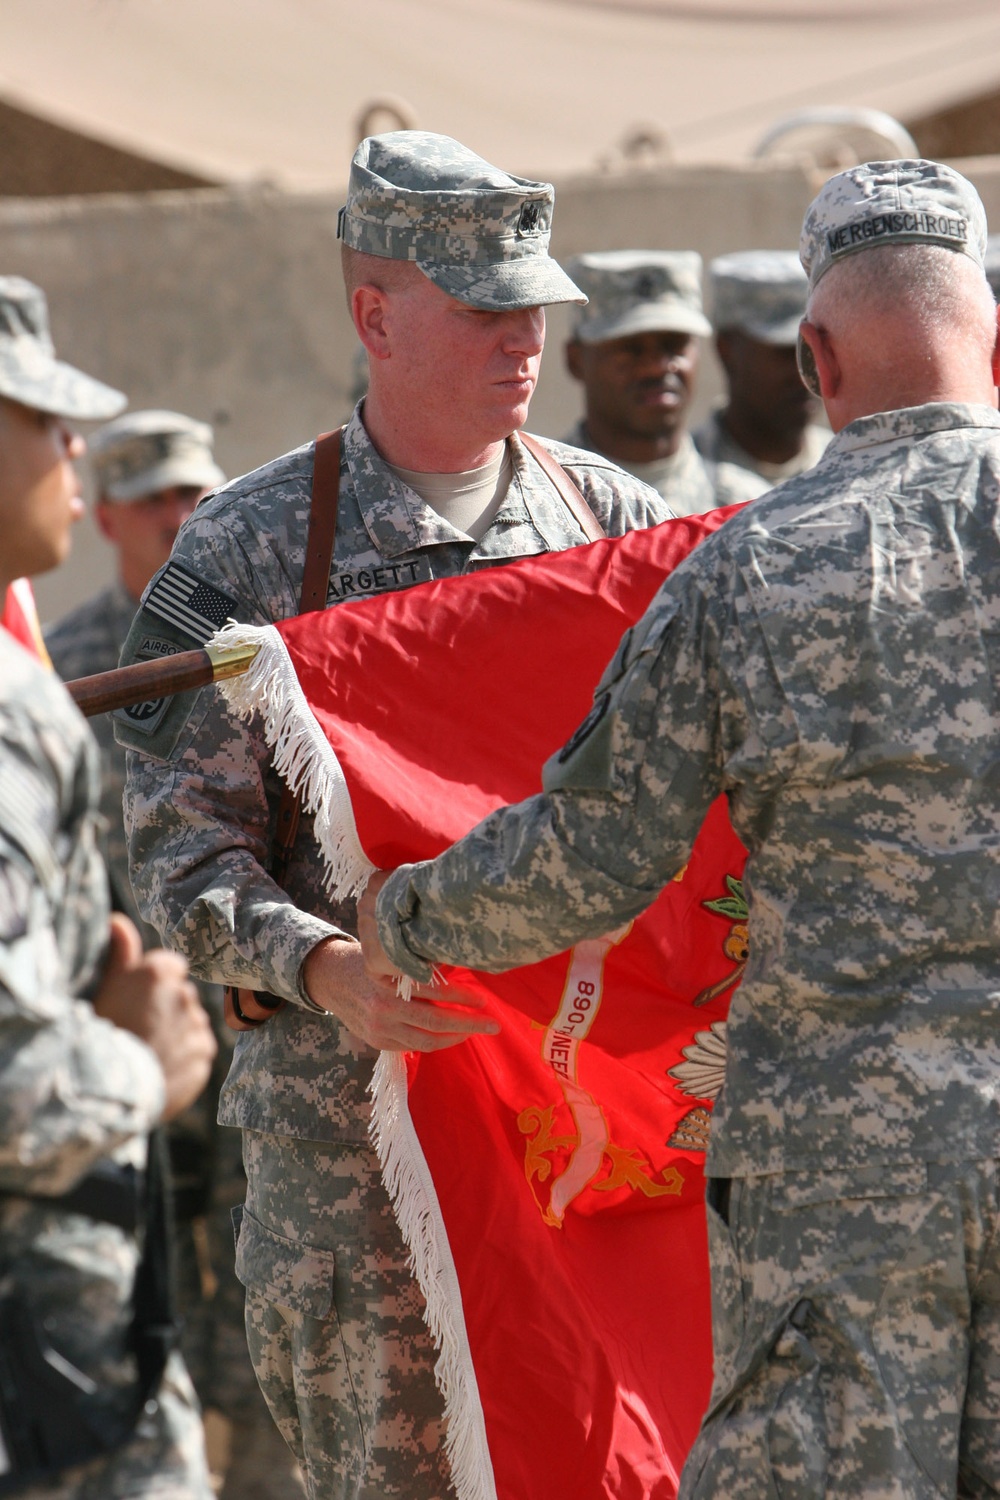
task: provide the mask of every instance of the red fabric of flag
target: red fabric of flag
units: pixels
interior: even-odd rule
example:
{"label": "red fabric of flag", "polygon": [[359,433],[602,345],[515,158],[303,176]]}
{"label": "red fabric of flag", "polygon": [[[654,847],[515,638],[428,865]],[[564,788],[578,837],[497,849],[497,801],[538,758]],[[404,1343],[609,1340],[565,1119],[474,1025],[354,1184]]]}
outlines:
{"label": "red fabric of flag", "polygon": [[[543,962],[494,977],[454,970],[461,984],[486,995],[503,1031],[439,1053],[382,1056],[376,1078],[376,1129],[386,1174],[428,1303],[429,1323],[441,1347],[453,1466],[459,1500],[669,1500],[708,1398],[711,1354],[702,1168],[711,1104],[721,1080],[725,1012],[746,958],[746,912],[740,880],[744,856],[721,801],[712,809],[686,868],[627,931],[592,940]],[[499,805],[540,791],[540,768],[586,715],[597,680],[626,628],[639,618],[670,568],[732,512],[722,511],[472,575],[423,585],[286,622],[277,627],[311,711],[344,774],[363,855],[381,869],[435,855]],[[306,805],[319,806],[328,772],[303,767],[301,726],[289,704],[275,709],[276,660],[262,651],[254,682],[227,685],[236,703],[269,711],[278,764],[306,783]],[[333,865],[343,858],[341,816],[328,808],[316,826]]]}

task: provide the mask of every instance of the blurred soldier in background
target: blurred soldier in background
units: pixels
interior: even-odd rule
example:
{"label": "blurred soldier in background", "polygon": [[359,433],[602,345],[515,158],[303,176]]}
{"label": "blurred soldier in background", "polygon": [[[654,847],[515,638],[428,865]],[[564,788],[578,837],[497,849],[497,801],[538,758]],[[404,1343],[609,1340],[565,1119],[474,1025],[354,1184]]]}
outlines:
{"label": "blurred soldier in background", "polygon": [[[222,1025],[221,987],[202,983],[201,996],[213,1020],[219,1051],[208,1090],[168,1131],[183,1352],[203,1407],[220,1411],[232,1426],[223,1496],[233,1500],[272,1500],[303,1492],[294,1458],[271,1422],[250,1361],[244,1329],[244,1291],[235,1274],[231,1210],[245,1199],[240,1132],[216,1124],[218,1097],[231,1058],[234,1035]],[[46,631],[45,641],[56,669],[64,681],[114,669],[148,579],[167,561],[179,529],[202,497],[226,478],[213,457],[211,427],[179,413],[150,409],[121,416],[94,433],[88,445],[96,489],[95,515],[100,529],[117,553],[117,580]],[[135,921],[147,949],[159,946],[158,934],[142,920],[131,891],[122,815],[126,752],[115,743],[110,715],[98,715],[91,724],[101,750],[101,809],[106,820],[105,847],[114,906]]]}
{"label": "blurred soldier in background", "polygon": [[[169,1244],[152,1127],[188,1107],[206,1085],[215,1048],[209,1021],[180,957],[159,950],[143,954],[139,933],[124,915],[113,914],[98,843],[98,751],[82,719],[52,674],[5,631],[0,631],[0,1492],[52,1500],[210,1500],[211,1490],[195,1393],[173,1342],[169,1284]],[[121,409],[125,397],[54,359],[44,295],[21,277],[0,280],[0,593],[17,577],[48,571],[66,559],[71,524],[83,511],[72,460],[85,450],[64,419],[101,419]]]}
{"label": "blurred soldier in background", "polygon": [[[45,643],[58,673],[65,681],[114,669],[148,579],[168,558],[181,525],[193,511],[199,499],[225,477],[212,456],[212,428],[173,411],[138,411],[119,417],[94,433],[87,444],[95,483],[95,517],[100,530],[117,554],[117,577],[113,583],[45,629]],[[138,925],[148,946],[159,946],[158,934],[144,924],[131,892],[121,810],[125,775],[124,752],[115,743],[110,715],[97,715],[90,725],[102,751],[101,809],[107,820],[106,850],[114,904]]]}
{"label": "blurred soldier in background", "polygon": [[588,306],[579,309],[565,353],[568,372],[584,386],[584,417],[566,441],[604,455],[660,492],[676,515],[699,514],[729,503],[750,499],[767,489],[766,484],[727,462],[705,461],[697,452],[686,425],[698,366],[699,338],[712,332],[701,306],[701,257],[694,251],[612,251],[583,254],[567,262],[567,271],[589,298]]}
{"label": "blurred soldier in background", "polygon": [[721,256],[710,263],[709,271],[716,350],[726,376],[728,397],[693,434],[695,445],[706,460],[735,465],[762,476],[770,487],[815,465],[832,436],[828,428],[815,422],[822,408],[802,383],[795,358],[798,328],[805,311],[807,279],[795,252],[753,250]]}

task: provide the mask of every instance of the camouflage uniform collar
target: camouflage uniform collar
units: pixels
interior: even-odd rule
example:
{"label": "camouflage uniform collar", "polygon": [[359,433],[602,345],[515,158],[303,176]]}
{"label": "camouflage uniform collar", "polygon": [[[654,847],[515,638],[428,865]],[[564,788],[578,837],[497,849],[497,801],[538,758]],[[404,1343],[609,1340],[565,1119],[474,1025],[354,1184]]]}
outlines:
{"label": "camouflage uniform collar", "polygon": [[918,407],[876,413],[855,420],[834,436],[826,451],[826,458],[886,442],[964,428],[991,428],[1000,430],[1000,413],[992,406],[961,403],[929,403]]}
{"label": "camouflage uniform collar", "polygon": [[[374,545],[387,561],[426,547],[464,545],[472,549],[470,555],[477,556],[483,543],[472,544],[469,538],[436,512],[388,466],[376,450],[361,419],[359,402],[344,432],[343,449],[363,524]],[[487,534],[500,522],[512,519],[512,512],[523,515],[522,491],[527,459],[521,446],[511,443],[513,470],[510,488]]]}

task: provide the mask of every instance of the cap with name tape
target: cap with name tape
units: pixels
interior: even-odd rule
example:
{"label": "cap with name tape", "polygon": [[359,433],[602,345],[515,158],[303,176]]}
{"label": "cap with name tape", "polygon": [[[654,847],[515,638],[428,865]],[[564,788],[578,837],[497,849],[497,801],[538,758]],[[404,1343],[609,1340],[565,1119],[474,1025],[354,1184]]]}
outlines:
{"label": "cap with name tape", "polygon": [[850,255],[885,244],[935,244],[966,255],[983,268],[987,231],[985,210],[973,184],[951,167],[922,158],[867,162],[830,177],[806,212],[800,242],[800,258],[812,289],[831,266]]}
{"label": "cap with name tape", "polygon": [[175,487],[213,488],[225,481],[225,476],[215,461],[212,451],[213,431],[209,425],[176,412],[165,410],[144,410],[125,414],[94,433],[87,444],[99,494],[114,502],[129,502]]}
{"label": "cap with name tape", "polygon": [[474,307],[486,310],[502,310],[586,300],[548,252],[554,200],[553,186],[505,174],[450,137],[421,131],[397,131],[364,139],[352,159],[346,204],[339,215],[338,236],[352,249],[376,256],[411,261],[442,291]]}
{"label": "cap with name tape", "polygon": [[574,337],[584,342],[601,342],[646,332],[680,332],[698,335],[711,334],[711,326],[703,312],[701,288],[702,257],[695,251],[619,250],[580,254],[567,263],[567,271],[589,299],[586,308],[575,316]]}
{"label": "cap with name tape", "polygon": [[738,330],[761,342],[776,346],[796,344],[799,325],[805,313],[807,278],[795,251],[749,250],[717,257],[709,264],[709,280],[712,297],[712,321],[717,331]]}
{"label": "cap with name tape", "polygon": [[103,420],[121,411],[126,404],[127,396],[56,358],[49,326],[48,309],[45,295],[37,285],[20,276],[2,276],[0,280],[0,396],[36,410],[72,419]]}

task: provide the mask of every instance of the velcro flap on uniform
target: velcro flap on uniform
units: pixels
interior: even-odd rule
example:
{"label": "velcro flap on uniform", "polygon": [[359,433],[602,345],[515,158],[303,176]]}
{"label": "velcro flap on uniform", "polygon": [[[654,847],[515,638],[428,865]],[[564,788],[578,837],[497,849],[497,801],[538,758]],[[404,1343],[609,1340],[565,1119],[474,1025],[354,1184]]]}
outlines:
{"label": "velcro flap on uniform", "polygon": [[246,1288],[296,1312],[316,1318],[326,1318],[333,1304],[335,1257],[333,1253],[288,1240],[266,1227],[244,1207],[237,1240],[235,1268],[238,1279]]}
{"label": "velcro flap on uniform", "polygon": [[928,1173],[926,1163],[878,1165],[841,1170],[790,1172],[781,1174],[776,1181],[774,1203],[776,1209],[793,1210],[811,1205],[853,1199],[911,1197],[927,1191]]}

